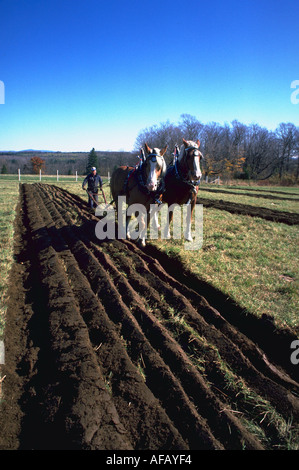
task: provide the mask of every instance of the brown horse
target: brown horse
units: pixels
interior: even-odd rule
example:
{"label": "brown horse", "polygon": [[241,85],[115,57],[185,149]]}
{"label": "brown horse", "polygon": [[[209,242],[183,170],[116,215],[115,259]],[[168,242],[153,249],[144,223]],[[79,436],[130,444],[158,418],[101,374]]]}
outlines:
{"label": "brown horse", "polygon": [[162,197],[163,203],[167,203],[169,208],[169,220],[167,237],[169,237],[169,225],[173,218],[173,212],[170,208],[173,203],[181,206],[191,204],[191,211],[190,216],[187,216],[187,221],[185,235],[185,239],[192,242],[191,229],[191,222],[194,209],[196,202],[198,190],[198,186],[202,175],[200,167],[200,161],[203,157],[202,153],[199,150],[200,142],[187,141],[184,139],[178,156],[172,165],[168,167],[165,177],[165,190]]}
{"label": "brown horse", "polygon": [[112,197],[118,208],[118,196],[126,196],[126,202],[128,206],[126,217],[126,237],[131,238],[128,228],[130,220],[135,208],[139,213],[140,219],[138,219],[141,225],[139,228],[139,240],[142,246],[145,246],[146,231],[149,221],[149,217],[150,205],[161,203],[161,196],[164,190],[164,178],[166,171],[166,163],[164,159],[164,155],[167,149],[167,146],[162,149],[155,148],[151,149],[145,142],[145,156],[142,160],[139,166],[134,167],[122,166],[113,171],[111,178],[110,185]]}

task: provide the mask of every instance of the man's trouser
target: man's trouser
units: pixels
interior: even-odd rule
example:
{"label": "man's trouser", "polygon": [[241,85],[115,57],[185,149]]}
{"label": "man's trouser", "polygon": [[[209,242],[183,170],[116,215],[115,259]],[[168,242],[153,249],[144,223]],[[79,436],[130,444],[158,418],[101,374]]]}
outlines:
{"label": "man's trouser", "polygon": [[[98,203],[98,193],[93,193],[92,191],[88,190],[88,196],[89,198],[88,203],[89,207],[94,208],[96,208]],[[96,202],[96,203],[94,202],[95,200]]]}

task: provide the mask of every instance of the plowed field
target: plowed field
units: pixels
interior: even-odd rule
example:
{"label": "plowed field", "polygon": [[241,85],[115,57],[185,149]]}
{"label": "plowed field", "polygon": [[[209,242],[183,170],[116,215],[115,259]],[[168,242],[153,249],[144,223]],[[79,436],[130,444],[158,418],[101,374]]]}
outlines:
{"label": "plowed field", "polygon": [[230,212],[234,214],[248,215],[254,217],[259,217],[270,221],[287,224],[288,225],[299,225],[299,214],[283,211],[274,210],[263,207],[256,207],[251,205],[222,200],[223,199],[216,200],[208,199],[200,195],[198,202],[202,204],[206,207],[209,207]]}
{"label": "plowed field", "polygon": [[[295,336],[290,330],[277,331],[269,318],[259,320],[243,316],[236,305],[231,304],[206,285],[209,302],[205,297],[205,285],[152,247],[142,250],[127,240],[98,241],[95,236],[96,219],[81,199],[57,187],[43,184],[22,184],[20,188],[20,199],[15,226],[15,262],[12,268],[5,336],[5,364],[2,368],[3,384],[0,424],[0,448],[5,449],[191,450],[204,449],[258,449],[273,448],[280,442],[278,426],[274,420],[270,422],[266,411],[259,419],[260,436],[248,428],[244,418],[255,412],[256,405],[244,398],[238,411],[230,406],[233,398],[240,399],[237,394],[226,387],[224,368],[233,372],[261,402],[265,399],[280,417],[295,427],[299,414],[299,400],[298,369],[290,362],[290,345]],[[206,363],[203,374],[200,365],[200,361]]]}

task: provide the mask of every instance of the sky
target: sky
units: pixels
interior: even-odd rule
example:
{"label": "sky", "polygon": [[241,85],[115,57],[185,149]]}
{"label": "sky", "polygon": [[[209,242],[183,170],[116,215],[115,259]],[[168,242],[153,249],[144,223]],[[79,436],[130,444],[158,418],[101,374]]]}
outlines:
{"label": "sky", "polygon": [[299,127],[299,104],[292,102],[292,82],[299,80],[299,2],[291,0],[229,0],[225,1],[177,0],[108,0],[0,0],[0,150],[15,150],[34,149],[60,151],[119,150],[132,151],[138,133],[146,128],[166,122],[178,123],[182,114],[191,114],[204,124],[211,122],[230,123],[235,119],[245,124],[256,123],[273,131],[281,122],[291,122]]}

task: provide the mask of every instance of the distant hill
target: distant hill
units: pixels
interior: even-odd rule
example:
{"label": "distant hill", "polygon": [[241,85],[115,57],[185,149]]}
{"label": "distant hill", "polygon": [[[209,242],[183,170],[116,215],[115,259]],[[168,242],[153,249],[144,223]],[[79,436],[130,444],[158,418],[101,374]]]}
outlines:
{"label": "distant hill", "polygon": [[35,152],[50,153],[57,153],[57,151],[43,150],[31,149],[27,149],[25,150],[20,151],[23,152]]}
{"label": "distant hill", "polygon": [[17,153],[25,153],[32,152],[41,153],[39,152],[46,153],[54,153],[52,152],[58,153],[55,151],[45,150],[29,149],[26,149],[18,151],[14,150],[2,150],[1,149],[0,154]]}

